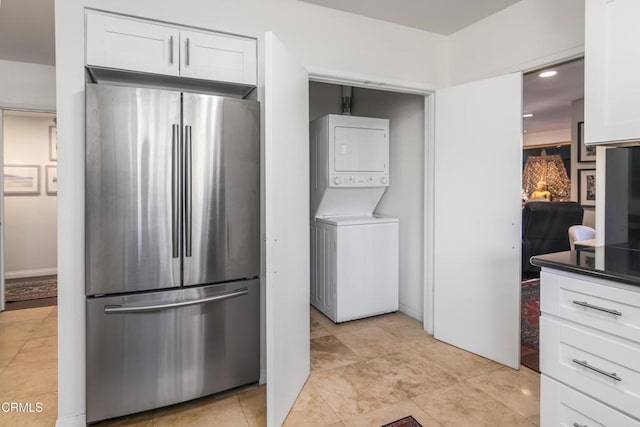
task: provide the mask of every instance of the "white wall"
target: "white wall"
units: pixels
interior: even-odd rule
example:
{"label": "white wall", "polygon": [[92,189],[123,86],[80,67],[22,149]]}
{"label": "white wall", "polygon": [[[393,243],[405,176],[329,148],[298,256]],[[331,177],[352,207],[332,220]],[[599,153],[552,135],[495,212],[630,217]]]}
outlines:
{"label": "white wall", "polygon": [[584,51],[584,0],[523,0],[452,35],[449,40],[449,53],[450,83],[455,84],[480,79],[516,71],[521,71],[564,60],[571,56],[580,56]]}
{"label": "white wall", "polygon": [[[446,81],[446,37],[313,5],[295,0],[221,0],[217,1],[197,0],[163,3],[161,8],[154,0],[56,0],[56,72],[59,145],[59,235],[58,252],[66,255],[59,260],[58,272],[59,281],[65,285],[59,287],[59,328],[58,365],[59,423],[75,422],[82,423],[85,409],[85,324],[76,320],[84,318],[84,267],[80,260],[84,259],[84,127],[83,123],[84,83],[84,6],[187,25],[255,36],[262,47],[263,31],[273,30],[307,66],[418,82],[441,87]],[[261,93],[264,79],[260,74],[259,83]]]}
{"label": "white wall", "polygon": [[[423,247],[424,197],[424,147],[425,141],[424,128],[424,96],[404,94],[377,90],[353,88],[352,115],[390,119],[390,185],[376,209],[377,214],[400,218],[400,233],[399,237],[400,257],[399,273],[400,310],[414,318],[423,320],[423,269],[424,251]],[[329,114],[341,114],[341,86],[318,83],[310,83],[310,120]]]}
{"label": "white wall", "polygon": [[56,103],[55,98],[56,94],[55,89],[55,67],[51,66],[10,61],[0,60],[0,107],[5,108],[26,109],[50,111],[54,111]]}
{"label": "white wall", "polygon": [[56,165],[49,158],[49,126],[53,124],[52,119],[55,115],[30,114],[7,112],[4,116],[4,163],[16,165],[40,165],[40,194],[36,196],[13,196],[5,195],[4,215],[5,249],[5,277],[10,278],[54,274],[56,270],[56,195],[46,195],[45,165]]}

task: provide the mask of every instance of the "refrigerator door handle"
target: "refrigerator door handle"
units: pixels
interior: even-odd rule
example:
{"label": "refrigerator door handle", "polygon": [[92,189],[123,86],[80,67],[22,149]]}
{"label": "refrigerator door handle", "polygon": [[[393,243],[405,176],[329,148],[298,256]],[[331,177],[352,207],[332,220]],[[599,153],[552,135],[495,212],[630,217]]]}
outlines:
{"label": "refrigerator door handle", "polygon": [[247,286],[233,291],[217,295],[195,300],[175,302],[173,303],[139,306],[106,305],[104,308],[104,314],[136,313],[140,313],[170,309],[202,304],[225,300],[242,296],[249,294]]}
{"label": "refrigerator door handle", "polygon": [[172,258],[179,258],[179,251],[180,241],[179,237],[180,229],[180,196],[180,183],[179,158],[180,154],[179,147],[179,142],[180,132],[179,125],[174,124],[172,127]]}
{"label": "refrigerator door handle", "polygon": [[192,257],[192,126],[185,126],[185,138],[186,142],[185,149],[185,225],[185,257]]}

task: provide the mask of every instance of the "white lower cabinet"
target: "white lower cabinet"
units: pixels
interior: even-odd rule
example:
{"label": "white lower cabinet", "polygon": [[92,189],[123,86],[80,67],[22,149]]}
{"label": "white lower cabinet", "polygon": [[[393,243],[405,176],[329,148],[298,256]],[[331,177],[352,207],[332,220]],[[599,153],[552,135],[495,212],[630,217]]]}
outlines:
{"label": "white lower cabinet", "polygon": [[591,427],[596,426],[640,426],[640,340],[636,339],[640,325],[636,312],[640,287],[570,273],[550,271],[545,268],[541,276],[540,363],[542,385],[541,390],[541,426]]}
{"label": "white lower cabinet", "polygon": [[540,418],[541,426],[595,427],[609,426],[614,427],[640,427],[639,422],[597,401],[574,389],[564,385],[543,374],[541,378],[541,393],[544,397],[541,402],[541,414]]}

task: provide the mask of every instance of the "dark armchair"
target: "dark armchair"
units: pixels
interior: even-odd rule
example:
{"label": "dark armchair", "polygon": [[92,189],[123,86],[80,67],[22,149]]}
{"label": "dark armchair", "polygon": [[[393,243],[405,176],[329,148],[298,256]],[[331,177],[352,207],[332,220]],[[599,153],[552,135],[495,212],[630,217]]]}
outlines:
{"label": "dark armchair", "polygon": [[573,225],[582,224],[584,211],[581,205],[575,202],[529,202],[524,206],[522,216],[522,274],[523,278],[539,277],[540,268],[532,265],[529,260],[532,256],[550,253],[570,250],[570,245],[568,237],[568,229]]}

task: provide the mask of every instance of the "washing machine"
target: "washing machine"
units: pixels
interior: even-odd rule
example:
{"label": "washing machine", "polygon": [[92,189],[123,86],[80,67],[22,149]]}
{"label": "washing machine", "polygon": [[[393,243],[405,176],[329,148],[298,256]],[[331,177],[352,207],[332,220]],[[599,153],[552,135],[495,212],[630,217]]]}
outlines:
{"label": "washing machine", "polygon": [[385,119],[335,115],[327,115],[310,123],[311,180],[311,304],[338,323],[399,310],[399,218],[385,217],[376,214],[375,209],[389,185],[389,121]]}
{"label": "washing machine", "polygon": [[333,217],[319,218],[311,224],[312,240],[311,256],[313,260],[311,275],[311,304],[337,323],[390,312],[398,311],[398,219],[372,216],[364,217],[341,216]]}

